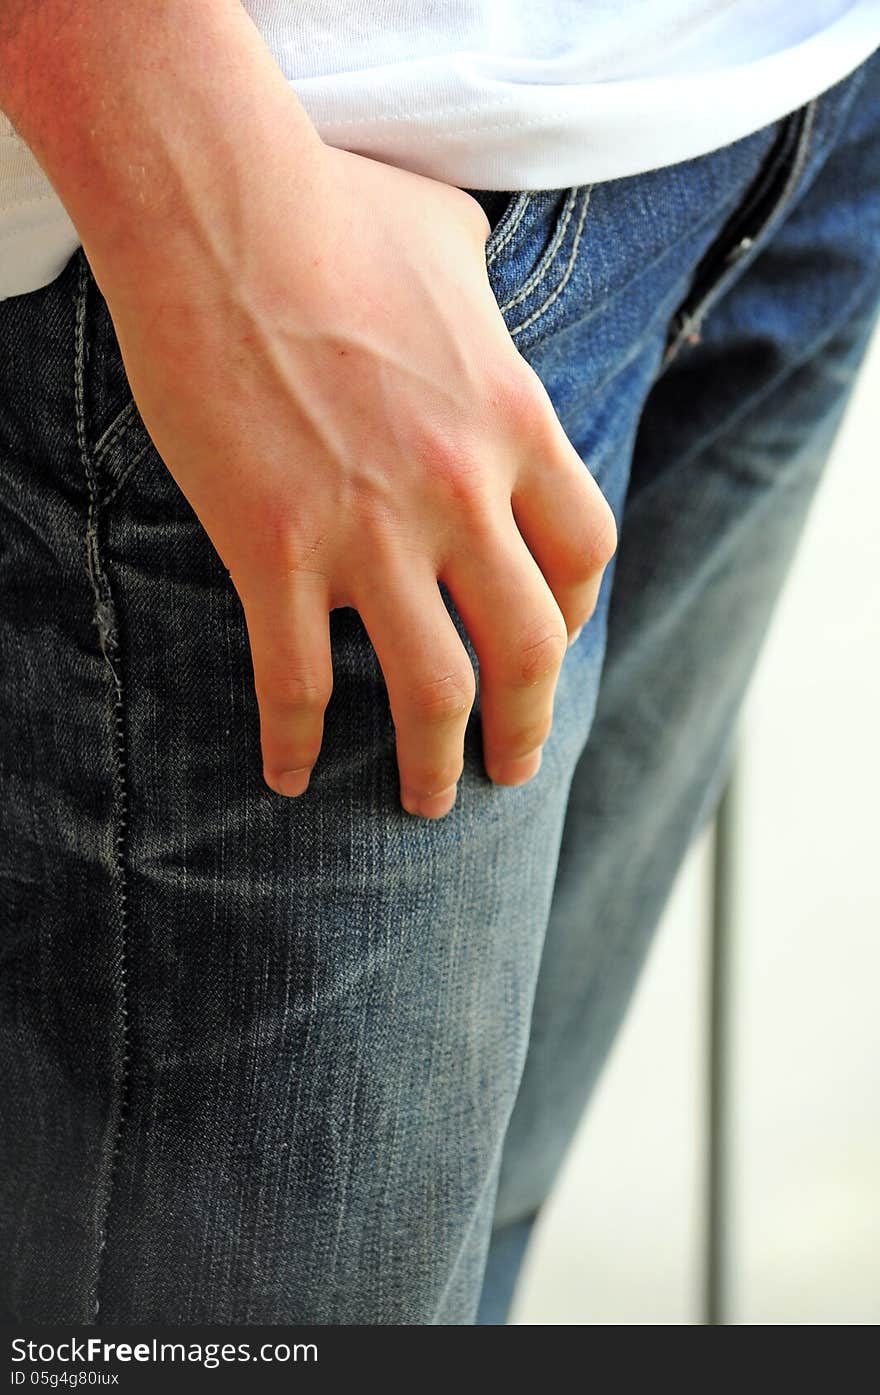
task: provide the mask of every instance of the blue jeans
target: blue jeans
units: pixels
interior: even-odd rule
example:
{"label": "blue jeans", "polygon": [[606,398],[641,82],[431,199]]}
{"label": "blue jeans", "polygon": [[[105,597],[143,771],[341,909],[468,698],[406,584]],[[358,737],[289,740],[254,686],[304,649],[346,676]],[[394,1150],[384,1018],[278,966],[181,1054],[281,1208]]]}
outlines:
{"label": "blue jeans", "polygon": [[[108,309],[80,247],[50,286],[0,303],[0,1034],[0,1318],[102,1323],[463,1324],[504,1321],[525,1244],[603,1064],[683,855],[719,796],[734,720],[876,315],[880,293],[880,62],[877,55],[843,82],[776,124],[706,156],[636,177],[538,193],[472,191],[490,212],[487,271],[513,341],[544,382],[566,432],[614,507],[621,540],[595,615],[563,662],[551,734],[538,777],[520,788],[495,787],[482,770],[478,684],[457,805],[442,821],[414,819],[399,806],[393,727],[381,672],[357,612],[331,613],[334,679],[321,754],[308,793],[288,802],[264,785],[246,620],[230,576],[149,438],[129,389]],[[443,594],[476,668],[478,660],[448,593]]]}

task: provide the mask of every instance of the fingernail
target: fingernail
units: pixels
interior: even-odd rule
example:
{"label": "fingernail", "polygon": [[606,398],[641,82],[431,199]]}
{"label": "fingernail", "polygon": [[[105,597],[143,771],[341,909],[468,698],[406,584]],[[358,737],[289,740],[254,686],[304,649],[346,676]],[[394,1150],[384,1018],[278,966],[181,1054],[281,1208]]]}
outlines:
{"label": "fingernail", "polygon": [[291,797],[297,796],[304,792],[309,783],[312,767],[282,772],[271,781],[271,785],[274,790],[284,796]]}
{"label": "fingernail", "polygon": [[401,787],[401,802],[406,811],[413,815],[430,818],[438,818],[448,813],[455,803],[458,786],[457,782],[442,791],[431,795],[421,794]]}
{"label": "fingernail", "polygon": [[575,644],[583,630],[583,625],[581,625],[572,633],[568,641],[568,648],[572,647]]}
{"label": "fingernail", "polygon": [[535,775],[541,766],[543,751],[542,747],[537,749],[523,757],[506,761],[497,767],[491,777],[496,783],[513,786],[525,783]]}

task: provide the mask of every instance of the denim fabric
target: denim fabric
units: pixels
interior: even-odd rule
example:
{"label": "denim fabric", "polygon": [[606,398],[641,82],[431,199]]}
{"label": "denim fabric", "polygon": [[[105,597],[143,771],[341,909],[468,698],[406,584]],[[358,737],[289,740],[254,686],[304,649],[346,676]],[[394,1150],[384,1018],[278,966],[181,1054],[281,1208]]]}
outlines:
{"label": "denim fabric", "polygon": [[[80,248],[51,286],[0,303],[0,1061],[0,1317],[63,1322],[466,1324],[503,1321],[526,1241],[601,1068],[685,849],[715,804],[733,722],[877,311],[880,294],[880,64],[877,57],[801,111],[722,150],[676,166],[591,187],[481,197],[492,210],[487,272],[513,341],[542,378],[566,432],[613,505],[622,537],[595,615],[564,661],[542,770],[523,788],[495,787],[482,770],[478,689],[457,806],[436,823],[412,818],[399,805],[393,726],[381,671],[356,611],[331,613],[334,683],[321,754],[307,794],[288,802],[264,785],[246,621],[230,576],[149,438],[129,390],[108,310]],[[477,657],[448,592],[443,595],[478,671]]]}

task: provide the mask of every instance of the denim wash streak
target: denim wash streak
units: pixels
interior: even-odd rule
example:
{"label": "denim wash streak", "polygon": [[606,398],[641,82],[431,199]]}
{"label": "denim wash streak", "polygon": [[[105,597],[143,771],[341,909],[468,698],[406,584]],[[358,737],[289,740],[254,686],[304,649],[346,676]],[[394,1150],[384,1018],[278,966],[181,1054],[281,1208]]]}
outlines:
{"label": "denim wash streak", "polygon": [[[413,819],[399,805],[393,726],[381,671],[356,611],[331,613],[335,681],[320,759],[306,796],[287,802],[262,781],[258,715],[244,612],[226,569],[149,438],[129,389],[110,315],[80,247],[51,285],[0,304],[0,1318],[73,1323],[463,1324],[504,1321],[524,1246],[597,1079],[684,852],[713,809],[724,773],[732,725],[876,315],[880,290],[880,64],[878,56],[800,111],[724,149],[666,169],[582,188],[477,195],[490,213],[487,271],[513,341],[544,382],[565,430],[614,507],[622,539],[596,614],[564,661],[541,772],[524,788],[496,788],[482,770],[479,698],[470,719],[458,804],[443,821]],[[443,594],[476,666],[477,656],[445,590]]]}

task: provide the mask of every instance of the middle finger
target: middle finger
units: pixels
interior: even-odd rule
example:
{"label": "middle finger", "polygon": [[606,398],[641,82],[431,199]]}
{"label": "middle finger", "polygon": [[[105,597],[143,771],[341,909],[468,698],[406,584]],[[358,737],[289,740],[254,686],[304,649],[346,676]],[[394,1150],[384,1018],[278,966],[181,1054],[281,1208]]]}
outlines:
{"label": "middle finger", "polygon": [[540,766],[541,750],[551,728],[555,690],[568,639],[565,618],[535,560],[524,541],[509,510],[497,520],[479,547],[464,548],[446,561],[441,574],[470,635],[479,658],[479,681],[484,761],[489,778],[502,785],[519,785],[532,777]]}

